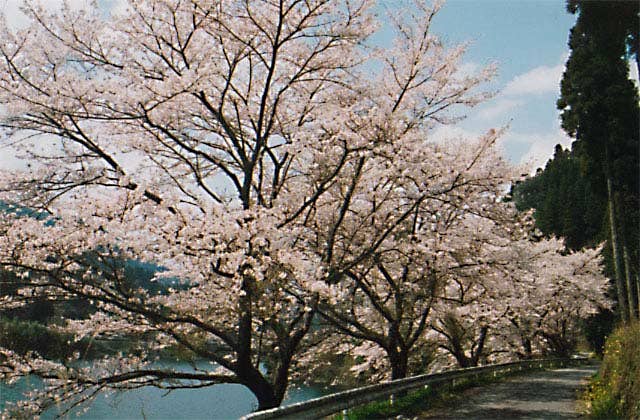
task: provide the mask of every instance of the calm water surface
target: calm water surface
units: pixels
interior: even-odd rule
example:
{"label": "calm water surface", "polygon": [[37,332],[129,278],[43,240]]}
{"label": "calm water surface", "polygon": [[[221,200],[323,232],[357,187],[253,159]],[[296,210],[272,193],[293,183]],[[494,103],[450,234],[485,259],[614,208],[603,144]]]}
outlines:
{"label": "calm water surface", "polygon": [[[98,396],[85,413],[72,413],[68,418],[91,419],[235,419],[252,411],[257,407],[257,401],[251,392],[241,385],[231,384],[223,384],[201,389],[168,391],[151,388],[145,388],[114,394]],[[21,399],[24,390],[41,385],[41,381],[37,379],[29,379],[10,387],[0,384],[0,410],[9,402]],[[330,391],[315,388],[303,387],[297,388],[291,387],[284,404],[302,401],[324,395]],[[53,409],[46,412],[42,419],[54,419],[57,411]],[[174,367],[189,367],[187,363],[173,363]]]}

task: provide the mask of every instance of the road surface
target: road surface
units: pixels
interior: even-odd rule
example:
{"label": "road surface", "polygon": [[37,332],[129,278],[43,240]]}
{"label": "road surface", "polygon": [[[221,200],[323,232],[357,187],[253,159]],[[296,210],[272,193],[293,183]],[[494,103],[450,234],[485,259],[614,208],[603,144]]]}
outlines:
{"label": "road surface", "polygon": [[549,370],[510,378],[502,382],[491,384],[462,391],[460,395],[447,403],[448,407],[441,407],[421,413],[415,418],[422,419],[561,419],[581,417],[579,394],[586,385],[589,377],[597,371],[597,366],[580,366]]}

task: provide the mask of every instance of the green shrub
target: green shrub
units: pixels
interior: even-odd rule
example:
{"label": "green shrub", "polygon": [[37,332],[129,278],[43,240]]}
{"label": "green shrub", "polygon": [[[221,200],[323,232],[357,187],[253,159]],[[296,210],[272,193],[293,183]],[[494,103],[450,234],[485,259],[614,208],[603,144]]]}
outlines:
{"label": "green shrub", "polygon": [[57,360],[65,359],[77,352],[85,359],[99,358],[105,355],[116,354],[123,351],[130,352],[133,340],[95,340],[91,338],[85,338],[79,341],[75,341],[72,335],[56,331],[48,326],[35,321],[7,318],[0,318],[0,347],[4,347],[12,350],[19,354],[26,354],[30,352],[35,352],[45,358]]}
{"label": "green shrub", "polygon": [[54,331],[43,325],[35,321],[29,321],[14,319],[0,318],[0,346],[8,348],[20,354],[24,354],[33,351],[47,358],[58,359],[64,358],[69,354],[71,337]]}
{"label": "green shrub", "polygon": [[611,334],[615,326],[615,314],[611,311],[607,309],[602,309],[598,313],[591,316],[584,320],[582,326],[585,338],[591,349],[602,359],[606,337]]}
{"label": "green shrub", "polygon": [[640,418],[640,321],[617,329],[606,341],[603,361],[598,375],[593,379],[586,396],[589,403],[592,417],[597,418],[625,418],[635,419]]}

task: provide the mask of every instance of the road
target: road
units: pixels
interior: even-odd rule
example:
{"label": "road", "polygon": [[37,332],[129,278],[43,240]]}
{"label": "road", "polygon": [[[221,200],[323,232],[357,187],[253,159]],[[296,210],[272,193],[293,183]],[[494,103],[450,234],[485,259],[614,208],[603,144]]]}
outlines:
{"label": "road", "polygon": [[536,372],[531,374],[514,377],[501,382],[481,387],[472,388],[462,392],[460,396],[451,401],[448,406],[426,411],[415,417],[421,419],[561,419],[581,417],[578,397],[579,393],[585,386],[589,377],[597,371],[597,366],[581,366]]}

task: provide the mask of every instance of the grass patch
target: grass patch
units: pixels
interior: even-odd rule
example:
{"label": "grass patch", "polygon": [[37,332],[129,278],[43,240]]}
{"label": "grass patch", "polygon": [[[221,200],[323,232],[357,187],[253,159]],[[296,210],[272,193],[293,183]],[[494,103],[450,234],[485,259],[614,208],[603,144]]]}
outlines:
{"label": "grass patch", "polygon": [[600,419],[623,419],[640,418],[640,322],[636,322],[616,329],[606,342],[603,360],[599,373],[592,378],[590,385],[584,396],[589,410],[590,417]]}

